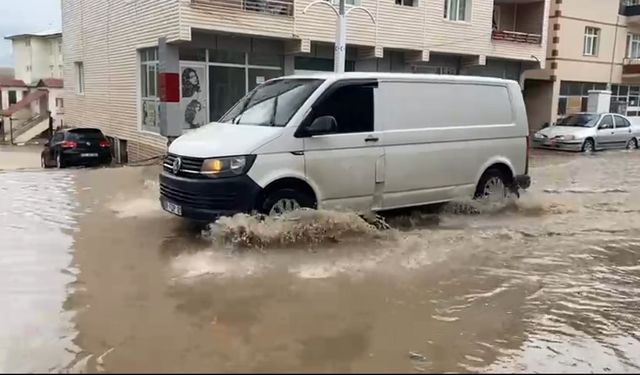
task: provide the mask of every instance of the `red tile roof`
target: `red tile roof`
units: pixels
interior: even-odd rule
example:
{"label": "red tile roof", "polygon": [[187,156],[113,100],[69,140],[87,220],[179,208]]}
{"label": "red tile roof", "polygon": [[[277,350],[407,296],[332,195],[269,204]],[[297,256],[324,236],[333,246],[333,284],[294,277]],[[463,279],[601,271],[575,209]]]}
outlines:
{"label": "red tile roof", "polygon": [[24,82],[24,81],[8,77],[0,77],[0,87],[27,87],[27,86]]}
{"label": "red tile roof", "polygon": [[46,79],[42,79],[38,82],[37,87],[58,88],[62,88],[64,87],[63,80],[61,79],[48,78]]}
{"label": "red tile roof", "polygon": [[44,89],[30,92],[29,94],[20,101],[10,106],[8,109],[0,111],[0,116],[4,116],[8,117],[21,110],[27,107],[34,101],[48,95],[48,91]]}

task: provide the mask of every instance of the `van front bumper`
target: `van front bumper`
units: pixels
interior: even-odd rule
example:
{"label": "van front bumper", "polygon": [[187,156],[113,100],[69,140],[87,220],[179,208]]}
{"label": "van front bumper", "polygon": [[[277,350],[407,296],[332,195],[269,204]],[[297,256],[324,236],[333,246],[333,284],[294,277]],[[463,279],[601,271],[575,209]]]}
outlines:
{"label": "van front bumper", "polygon": [[[254,210],[257,199],[262,189],[247,175],[217,179],[207,178],[190,178],[174,175],[164,170],[159,176],[160,186],[160,200],[163,209],[181,217],[196,221],[211,222],[222,216],[231,216],[238,213],[248,213]],[[174,209],[168,211],[169,206]]]}

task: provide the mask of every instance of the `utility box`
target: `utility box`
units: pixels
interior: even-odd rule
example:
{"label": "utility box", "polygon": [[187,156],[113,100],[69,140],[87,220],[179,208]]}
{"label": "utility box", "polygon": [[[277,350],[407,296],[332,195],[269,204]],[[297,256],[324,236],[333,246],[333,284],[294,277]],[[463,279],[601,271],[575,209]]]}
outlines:
{"label": "utility box", "polygon": [[587,112],[600,113],[609,112],[611,104],[611,91],[603,90],[589,90],[588,93]]}

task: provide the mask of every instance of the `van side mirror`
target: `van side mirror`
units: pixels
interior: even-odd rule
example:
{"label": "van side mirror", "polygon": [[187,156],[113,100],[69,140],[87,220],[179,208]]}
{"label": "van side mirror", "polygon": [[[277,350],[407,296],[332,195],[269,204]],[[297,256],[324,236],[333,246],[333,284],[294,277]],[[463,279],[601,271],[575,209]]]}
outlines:
{"label": "van side mirror", "polygon": [[337,129],[337,121],[333,116],[327,115],[325,116],[321,116],[316,118],[306,130],[308,136],[320,135],[334,133]]}

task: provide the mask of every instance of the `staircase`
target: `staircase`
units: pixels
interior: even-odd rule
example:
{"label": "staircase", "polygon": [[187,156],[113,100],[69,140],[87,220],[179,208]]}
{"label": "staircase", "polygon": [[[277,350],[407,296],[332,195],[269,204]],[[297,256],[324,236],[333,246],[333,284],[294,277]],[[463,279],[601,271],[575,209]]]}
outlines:
{"label": "staircase", "polygon": [[[13,143],[25,143],[32,139],[36,137],[48,129],[49,124],[49,120],[48,116],[44,115],[37,115],[24,122],[18,126],[13,129]],[[5,136],[6,140],[10,140],[10,133],[8,129],[5,129]]]}

